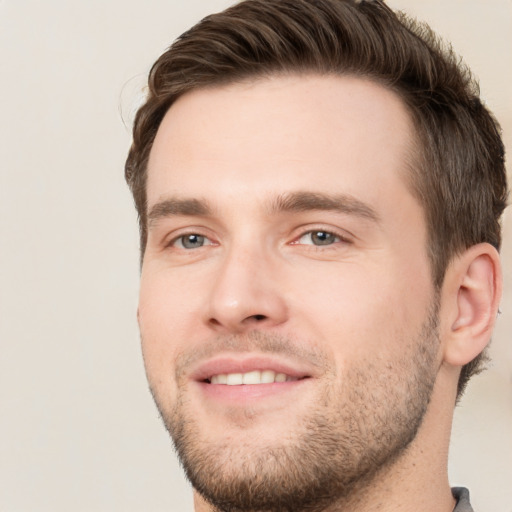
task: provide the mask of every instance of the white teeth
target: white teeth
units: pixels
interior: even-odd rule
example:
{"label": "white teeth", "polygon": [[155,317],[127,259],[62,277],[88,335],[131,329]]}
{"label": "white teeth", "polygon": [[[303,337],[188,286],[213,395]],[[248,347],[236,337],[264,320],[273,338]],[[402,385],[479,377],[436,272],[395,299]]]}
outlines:
{"label": "white teeth", "polygon": [[243,374],[243,384],[259,384],[261,381],[261,372],[259,371],[254,371]]}
{"label": "white teeth", "polygon": [[275,382],[275,377],[276,375],[274,371],[268,370],[266,370],[261,372],[261,382],[264,383],[271,383]]}
{"label": "white teeth", "polygon": [[267,384],[277,382],[279,383],[284,382],[298,380],[296,377],[290,377],[283,373],[277,373],[271,370],[264,370],[262,371],[256,370],[245,373],[240,373],[220,374],[214,375],[209,379],[211,384],[244,385]]}
{"label": "white teeth", "polygon": [[227,382],[225,382],[229,385],[239,385],[243,384],[243,374],[239,373],[235,373],[233,374],[227,374]]}
{"label": "white teeth", "polygon": [[212,376],[211,380],[211,384],[227,384],[227,375],[225,374],[219,374],[221,375],[216,375]]}

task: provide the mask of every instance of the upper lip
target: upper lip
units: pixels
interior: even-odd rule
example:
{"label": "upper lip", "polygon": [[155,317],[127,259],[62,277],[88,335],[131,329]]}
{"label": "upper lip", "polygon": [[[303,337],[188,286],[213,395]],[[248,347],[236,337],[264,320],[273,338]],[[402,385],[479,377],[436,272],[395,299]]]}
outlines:
{"label": "upper lip", "polygon": [[257,370],[269,370],[299,379],[312,376],[311,368],[305,363],[297,363],[284,360],[280,357],[252,355],[242,356],[238,355],[219,355],[201,363],[194,369],[190,372],[190,379],[197,381],[205,381],[214,375],[240,373],[246,373]]}

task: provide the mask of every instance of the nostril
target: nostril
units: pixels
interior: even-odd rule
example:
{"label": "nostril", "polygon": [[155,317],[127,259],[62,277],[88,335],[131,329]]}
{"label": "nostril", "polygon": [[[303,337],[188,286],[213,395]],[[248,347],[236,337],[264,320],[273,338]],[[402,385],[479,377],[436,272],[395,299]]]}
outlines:
{"label": "nostril", "polygon": [[[250,325],[254,323],[259,323],[269,319],[270,318],[263,314],[256,314],[245,317],[239,325],[239,327],[246,326]],[[216,328],[222,327],[223,325],[227,326],[231,328],[235,328],[235,324],[232,325],[228,322],[224,323],[216,318],[213,317],[208,320],[208,323],[211,327]]]}

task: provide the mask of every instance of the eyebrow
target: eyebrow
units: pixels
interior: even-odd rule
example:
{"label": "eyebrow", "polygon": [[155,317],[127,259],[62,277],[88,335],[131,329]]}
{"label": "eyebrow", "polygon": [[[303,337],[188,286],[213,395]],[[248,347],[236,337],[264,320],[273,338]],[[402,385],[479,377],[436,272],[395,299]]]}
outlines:
{"label": "eyebrow", "polygon": [[[367,204],[349,194],[330,194],[302,191],[280,194],[268,203],[268,213],[271,215],[276,213],[317,211],[332,211],[363,218],[378,223],[380,219],[376,211]],[[205,199],[170,197],[163,200],[152,206],[148,214],[148,226],[154,225],[159,219],[175,216],[212,216],[213,209]]]}
{"label": "eyebrow", "polygon": [[173,216],[208,216],[212,214],[212,209],[206,201],[193,198],[190,199],[186,198],[168,198],[159,202],[152,206],[148,214],[148,225],[150,226],[157,222],[160,219]]}
{"label": "eyebrow", "polygon": [[280,195],[271,202],[270,209],[270,213],[279,212],[304,212],[313,210],[328,211],[332,211],[357,216],[378,223],[380,218],[376,211],[369,205],[349,194],[330,194],[302,191],[297,192]]}

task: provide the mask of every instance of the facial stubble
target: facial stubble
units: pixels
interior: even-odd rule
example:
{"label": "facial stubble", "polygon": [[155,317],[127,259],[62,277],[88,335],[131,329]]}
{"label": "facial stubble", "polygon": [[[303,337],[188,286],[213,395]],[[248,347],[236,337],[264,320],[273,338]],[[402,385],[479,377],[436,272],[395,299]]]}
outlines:
{"label": "facial stubble", "polygon": [[[153,396],[186,474],[196,491],[217,510],[223,512],[318,512],[326,510],[335,503],[347,502],[371,483],[377,473],[398,459],[416,436],[428,406],[438,370],[436,359],[438,347],[438,306],[434,303],[415,340],[403,339],[404,351],[392,361],[375,359],[367,362],[363,367],[347,368],[340,382],[327,384],[316,403],[296,422],[290,421],[290,433],[286,443],[259,446],[257,440],[248,438],[246,442],[232,443],[228,436],[213,443],[204,438],[204,425],[199,425],[190,404],[185,386],[180,387],[178,397],[170,413],[159,399],[157,390],[152,389]],[[294,344],[256,331],[249,339],[254,348],[269,351],[276,346],[276,351],[293,350]],[[235,346],[236,340],[232,337],[226,344]]]}

